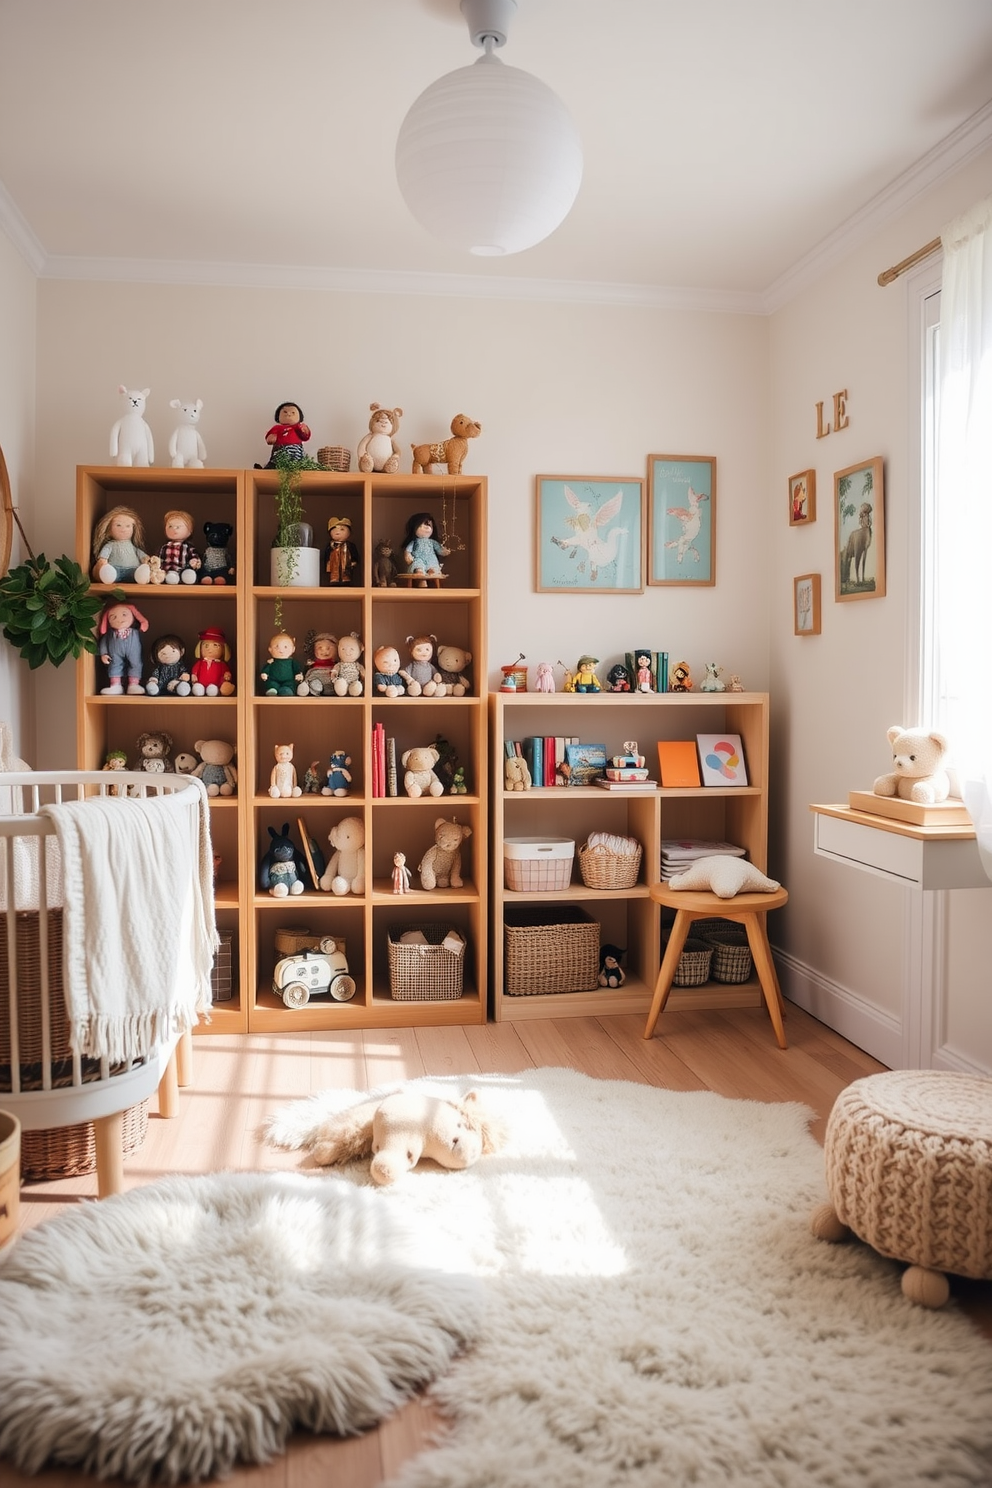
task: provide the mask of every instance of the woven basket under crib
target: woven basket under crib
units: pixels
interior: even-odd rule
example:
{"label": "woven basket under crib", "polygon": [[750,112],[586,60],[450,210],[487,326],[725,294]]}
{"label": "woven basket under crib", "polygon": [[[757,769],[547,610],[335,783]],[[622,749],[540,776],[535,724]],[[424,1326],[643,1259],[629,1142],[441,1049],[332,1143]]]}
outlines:
{"label": "woven basket under crib", "polygon": [[748,981],[752,974],[753,960],[746,931],[739,923],[716,918],[696,920],[692,925],[693,935],[713,947],[710,974],[712,980],[728,984],[736,984]]}
{"label": "woven basket under crib", "polygon": [[643,849],[638,842],[635,853],[619,854],[605,850],[601,847],[591,847],[587,844],[578,850],[578,858],[581,877],[585,886],[599,890],[627,889],[636,885]]}
{"label": "woven basket under crib", "polygon": [[348,472],[350,468],[350,450],[340,446],[325,446],[318,449],[317,456],[318,463],[322,469],[343,472]]}
{"label": "woven basket under crib", "polygon": [[[18,989],[17,1026],[20,1088],[25,1091],[42,1089],[42,1070],[49,1065],[55,1089],[73,1084],[73,1057],[70,1045],[68,1017],[52,1018],[49,1033],[51,1056],[47,1060],[40,998],[30,994],[41,986],[41,950],[38,912],[22,911],[16,914],[15,945]],[[96,1171],[95,1131],[92,1121],[38,1130],[21,1130],[21,1177],[25,1182],[80,1176]],[[0,915],[0,1098],[12,1089],[12,1056],[9,1010],[9,988],[10,984],[7,915]],[[62,968],[62,910],[48,910],[47,956],[52,1007],[64,1007]],[[147,1133],[148,1100],[128,1108],[123,1114],[123,1151],[125,1156],[139,1149]],[[80,1067],[83,1084],[101,1078],[101,1061],[82,1057]]]}

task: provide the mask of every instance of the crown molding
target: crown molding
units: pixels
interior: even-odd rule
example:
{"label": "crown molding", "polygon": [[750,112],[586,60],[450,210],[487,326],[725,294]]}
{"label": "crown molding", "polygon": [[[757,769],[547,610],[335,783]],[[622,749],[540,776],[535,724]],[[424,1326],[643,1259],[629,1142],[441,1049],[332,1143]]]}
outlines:
{"label": "crown molding", "polygon": [[21,254],[36,277],[43,277],[46,257],[43,247],[27,223],[1,181],[0,183],[0,227],[12,244]]}
{"label": "crown molding", "polygon": [[992,143],[992,106],[989,102],[875,196],[871,201],[841,224],[773,283],[761,297],[764,313],[773,313],[794,298],[857,248],[887,221],[905,209],[923,193],[952,175]]}

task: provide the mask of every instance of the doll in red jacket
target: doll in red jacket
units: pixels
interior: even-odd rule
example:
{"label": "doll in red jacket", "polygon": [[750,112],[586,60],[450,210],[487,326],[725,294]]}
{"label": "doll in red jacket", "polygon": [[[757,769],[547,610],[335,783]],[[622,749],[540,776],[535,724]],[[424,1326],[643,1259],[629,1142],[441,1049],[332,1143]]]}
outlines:
{"label": "doll in red jacket", "polygon": [[231,651],[222,630],[216,627],[209,627],[200,633],[194,651],[196,659],[190,669],[192,694],[196,696],[230,696],[234,694],[235,687],[230,668]]}

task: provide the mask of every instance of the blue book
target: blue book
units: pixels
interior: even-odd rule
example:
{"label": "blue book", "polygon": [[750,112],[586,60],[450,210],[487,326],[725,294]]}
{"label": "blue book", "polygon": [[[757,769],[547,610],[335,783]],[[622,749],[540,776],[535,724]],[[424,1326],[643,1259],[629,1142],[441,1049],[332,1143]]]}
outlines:
{"label": "blue book", "polygon": [[528,766],[534,787],[542,786],[544,782],[543,766],[544,752],[544,743],[543,736],[528,736],[523,741],[523,756]]}

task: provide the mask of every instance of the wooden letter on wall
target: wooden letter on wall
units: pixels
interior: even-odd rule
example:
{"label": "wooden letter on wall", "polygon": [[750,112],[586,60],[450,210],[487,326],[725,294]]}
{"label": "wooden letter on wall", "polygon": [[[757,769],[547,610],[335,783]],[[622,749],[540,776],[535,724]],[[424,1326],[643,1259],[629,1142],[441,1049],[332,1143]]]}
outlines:
{"label": "wooden letter on wall", "polygon": [[[834,430],[839,431],[849,425],[849,417],[846,410],[847,389],[838,392],[833,395],[834,425]],[[817,428],[816,437],[820,439],[830,434],[832,425],[828,422],[825,426],[823,420],[823,401],[816,403]]]}

